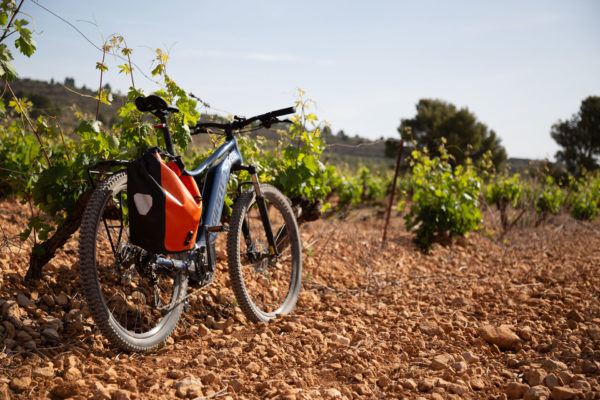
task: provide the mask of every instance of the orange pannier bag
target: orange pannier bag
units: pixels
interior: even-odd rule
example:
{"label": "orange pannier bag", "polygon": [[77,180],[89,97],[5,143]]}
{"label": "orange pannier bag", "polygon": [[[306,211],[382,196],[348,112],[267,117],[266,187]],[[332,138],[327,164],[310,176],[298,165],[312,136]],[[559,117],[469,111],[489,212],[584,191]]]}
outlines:
{"label": "orange pannier bag", "polygon": [[143,157],[130,163],[127,168],[127,198],[129,214],[130,234],[130,242],[152,253],[161,254],[180,252],[194,248],[195,241],[202,212],[201,196],[195,180],[190,176],[183,174],[183,166],[181,162],[165,162],[160,155],[171,157],[156,146],[146,151]]}

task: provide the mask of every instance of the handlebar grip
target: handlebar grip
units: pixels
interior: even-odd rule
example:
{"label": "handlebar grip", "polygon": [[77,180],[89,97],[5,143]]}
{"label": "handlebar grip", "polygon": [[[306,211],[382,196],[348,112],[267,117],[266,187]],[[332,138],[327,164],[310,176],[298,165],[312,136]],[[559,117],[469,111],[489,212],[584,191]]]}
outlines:
{"label": "handlebar grip", "polygon": [[268,114],[272,117],[276,117],[285,115],[289,114],[293,114],[296,112],[295,107],[289,107],[282,109],[273,111],[269,113]]}

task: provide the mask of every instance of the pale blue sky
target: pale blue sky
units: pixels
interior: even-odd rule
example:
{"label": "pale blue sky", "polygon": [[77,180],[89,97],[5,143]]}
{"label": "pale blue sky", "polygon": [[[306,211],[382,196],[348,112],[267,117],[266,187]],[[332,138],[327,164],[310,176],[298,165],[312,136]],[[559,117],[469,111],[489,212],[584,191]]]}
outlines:
{"label": "pale blue sky", "polygon": [[[511,157],[552,158],[557,148],[549,133],[552,124],[577,112],[581,101],[589,95],[600,95],[600,1],[591,0],[549,1],[301,1],[177,1],[165,2],[137,1],[39,0],[43,4],[74,24],[98,45],[101,41],[98,29],[88,22],[95,20],[104,35],[121,33],[133,50],[133,61],[148,72],[154,47],[170,48],[169,75],[188,90],[192,91],[218,109],[245,116],[291,105],[297,88],[302,88],[317,104],[317,116],[329,122],[334,130],[371,138],[396,137],[400,119],[412,117],[419,98],[438,98],[469,109],[498,134]],[[27,0],[24,10],[36,20],[38,51],[29,59],[19,55],[14,63],[22,77],[62,81],[67,76],[74,77],[78,86],[97,87],[99,75],[94,66],[102,55],[69,26]],[[112,72],[104,79],[115,89],[126,91],[129,81],[115,72],[120,61],[108,59]],[[148,91],[156,90],[156,85],[137,74],[135,83]]]}

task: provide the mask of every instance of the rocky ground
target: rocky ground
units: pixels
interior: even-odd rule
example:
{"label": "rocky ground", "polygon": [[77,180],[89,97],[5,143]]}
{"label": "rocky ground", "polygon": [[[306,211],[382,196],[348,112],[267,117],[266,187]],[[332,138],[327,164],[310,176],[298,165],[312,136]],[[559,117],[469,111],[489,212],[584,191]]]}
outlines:
{"label": "rocky ground", "polygon": [[82,298],[77,268],[77,241],[71,241],[46,268],[42,282],[24,285],[29,248],[14,237],[25,226],[28,209],[13,200],[0,200],[0,398],[144,399],[203,398],[236,399],[398,398],[415,399],[600,399],[600,224],[578,222],[566,216],[554,217],[535,227],[517,227],[500,242],[491,232],[497,221],[487,212],[485,230],[450,246],[435,245],[429,255],[420,254],[397,216],[393,218],[386,248],[380,248],[382,214],[365,209],[345,220],[324,220],[303,225],[304,261],[304,284],[295,313],[268,324],[249,324],[235,304],[222,258],[216,282],[194,298],[172,339],[164,347],[148,354],[124,354],[111,347],[96,330]]}

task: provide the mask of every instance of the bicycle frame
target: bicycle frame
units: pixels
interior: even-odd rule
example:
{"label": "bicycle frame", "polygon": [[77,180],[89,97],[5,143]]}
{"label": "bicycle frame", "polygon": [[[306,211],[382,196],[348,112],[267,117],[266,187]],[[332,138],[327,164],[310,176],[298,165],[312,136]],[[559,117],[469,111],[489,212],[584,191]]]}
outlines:
{"label": "bicycle frame", "polygon": [[[235,137],[229,138],[206,159],[200,166],[193,170],[184,170],[184,174],[191,176],[199,183],[197,178],[208,169],[202,190],[203,208],[200,227],[195,249],[207,246],[206,239],[207,230],[204,228],[216,227],[220,225],[220,220],[224,204],[224,200],[230,176],[232,170],[242,165],[242,156]],[[213,244],[216,239],[216,232],[210,232],[209,239],[209,243]]]}

